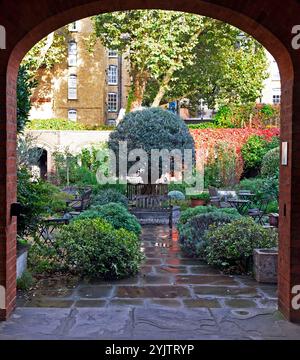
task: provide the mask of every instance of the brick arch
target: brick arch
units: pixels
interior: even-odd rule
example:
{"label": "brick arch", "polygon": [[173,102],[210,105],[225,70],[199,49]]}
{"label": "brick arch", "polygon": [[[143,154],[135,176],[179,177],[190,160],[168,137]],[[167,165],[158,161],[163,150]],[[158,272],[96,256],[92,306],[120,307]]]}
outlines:
{"label": "brick arch", "polygon": [[[16,98],[15,94],[17,70],[22,57],[35,43],[52,31],[72,21],[99,13],[120,10],[153,8],[191,12],[215,18],[229,23],[250,34],[265,46],[278,62],[282,81],[282,91],[281,138],[289,143],[289,157],[288,166],[281,167],[280,191],[280,216],[279,297],[279,307],[288,319],[300,322],[300,312],[292,309],[291,302],[291,289],[300,283],[300,238],[297,227],[300,217],[300,193],[297,188],[300,182],[300,171],[297,165],[297,154],[300,141],[300,82],[299,53],[291,48],[291,30],[294,25],[300,24],[300,4],[295,0],[273,0],[271,7],[269,0],[249,1],[215,0],[189,0],[184,2],[177,0],[168,3],[164,0],[98,0],[74,0],[55,2],[51,0],[30,0],[25,2],[20,0],[3,0],[0,22],[5,28],[7,33],[6,50],[0,52],[0,124],[1,130],[0,155],[4,165],[0,169],[0,254],[0,284],[5,290],[5,309],[0,309],[0,318],[7,318],[15,306],[15,254],[16,220],[10,216],[11,203],[16,201],[16,179],[15,156],[16,132]],[[33,7],[39,11],[32,11]]]}

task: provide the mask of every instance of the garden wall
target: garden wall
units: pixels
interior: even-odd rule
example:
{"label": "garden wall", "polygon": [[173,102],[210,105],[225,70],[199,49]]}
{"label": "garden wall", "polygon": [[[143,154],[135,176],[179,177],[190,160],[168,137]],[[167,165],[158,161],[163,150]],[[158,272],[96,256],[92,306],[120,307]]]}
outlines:
{"label": "garden wall", "polygon": [[225,144],[229,148],[234,149],[236,154],[237,164],[236,170],[238,179],[242,175],[243,169],[243,161],[241,152],[242,146],[246,143],[250,136],[256,135],[265,137],[267,141],[272,139],[272,137],[281,135],[279,128],[258,129],[252,128],[215,128],[213,129],[196,129],[190,130],[195,142],[196,149],[201,149],[201,153],[205,155],[204,163],[207,163],[210,156],[214,156],[214,150],[216,145],[221,142]]}
{"label": "garden wall", "polygon": [[[111,131],[66,131],[44,130],[29,130],[25,132],[33,138],[33,142],[36,146],[47,150],[47,162],[48,172],[53,171],[52,152],[59,150],[63,150],[63,148],[69,148],[70,152],[77,154],[84,148],[99,144],[99,143],[108,141]],[[242,168],[241,149],[251,135],[257,135],[263,136],[268,140],[275,136],[279,136],[279,129],[277,128],[262,129],[244,128],[225,129],[222,128],[218,129],[191,129],[190,131],[194,139],[195,143],[197,149],[202,149],[206,161],[217,142],[226,142],[232,148],[234,148]]]}
{"label": "garden wall", "polygon": [[44,130],[28,130],[24,133],[31,136],[33,140],[32,141],[36,146],[45,149],[47,152],[47,168],[48,172],[52,172],[53,168],[52,153],[58,150],[62,150],[65,148],[69,148],[70,153],[76,154],[80,153],[81,149],[95,145],[100,143],[107,142],[109,137],[110,131],[66,131]]}

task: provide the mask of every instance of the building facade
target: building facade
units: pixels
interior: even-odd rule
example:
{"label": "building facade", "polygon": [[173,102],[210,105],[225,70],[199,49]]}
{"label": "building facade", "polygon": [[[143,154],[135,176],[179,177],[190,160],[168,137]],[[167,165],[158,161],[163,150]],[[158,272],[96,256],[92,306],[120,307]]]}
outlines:
{"label": "building facade", "polygon": [[276,61],[272,55],[268,52],[266,50],[266,53],[269,65],[268,69],[269,77],[265,80],[264,85],[264,86],[260,100],[261,103],[265,104],[269,104],[280,105],[281,101],[281,81],[279,69]]}
{"label": "building facade", "polygon": [[66,41],[66,57],[64,61],[49,70],[41,68],[38,78],[38,85],[33,94],[31,100],[32,106],[29,119],[39,119],[62,118],[77,121],[88,126],[111,125],[115,124],[121,109],[126,107],[130,83],[129,67],[124,55],[120,55],[115,51],[103,47],[98,40],[92,52],[88,48],[88,41],[92,32],[92,23],[90,17],[69,24],[69,35]]}

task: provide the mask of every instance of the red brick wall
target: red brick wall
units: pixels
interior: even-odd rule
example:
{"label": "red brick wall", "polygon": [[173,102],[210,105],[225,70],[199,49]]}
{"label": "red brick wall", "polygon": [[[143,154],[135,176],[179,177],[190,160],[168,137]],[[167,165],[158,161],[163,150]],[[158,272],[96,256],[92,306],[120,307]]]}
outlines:
{"label": "red brick wall", "polygon": [[300,168],[298,161],[300,142],[300,51],[296,51],[291,48],[291,30],[294,25],[300,24],[300,4],[295,0],[256,0],[248,1],[226,0],[188,0],[184,2],[179,0],[166,1],[162,0],[125,0],[121,1],[109,0],[96,1],[90,0],[72,0],[64,1],[42,0],[2,0],[1,5],[0,24],[5,26],[7,34],[7,50],[0,50],[0,194],[0,285],[5,285],[7,292],[6,309],[0,312],[0,317],[4,318],[13,310],[15,294],[15,222],[11,220],[9,213],[11,203],[15,201],[16,194],[15,155],[15,125],[16,113],[15,88],[16,72],[20,61],[26,52],[39,40],[50,32],[74,20],[108,11],[136,8],[156,8],[187,11],[209,16],[228,22],[251,34],[271,52],[278,62],[281,74],[283,91],[282,102],[281,135],[282,139],[289,142],[289,165],[281,168],[280,229],[279,291],[279,307],[289,319],[300,322],[300,311],[291,310],[291,288],[300,282],[300,233],[296,230],[300,219]]}

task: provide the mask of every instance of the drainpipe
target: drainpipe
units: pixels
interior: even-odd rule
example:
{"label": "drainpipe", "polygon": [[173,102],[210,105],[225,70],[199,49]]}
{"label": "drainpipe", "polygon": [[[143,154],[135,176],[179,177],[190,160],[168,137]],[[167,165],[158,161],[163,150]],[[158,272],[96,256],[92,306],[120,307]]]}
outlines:
{"label": "drainpipe", "polygon": [[118,84],[118,99],[119,113],[122,107],[122,73],[123,73],[122,68],[123,64],[122,57],[122,52],[119,56],[118,61],[118,71],[119,75]]}

